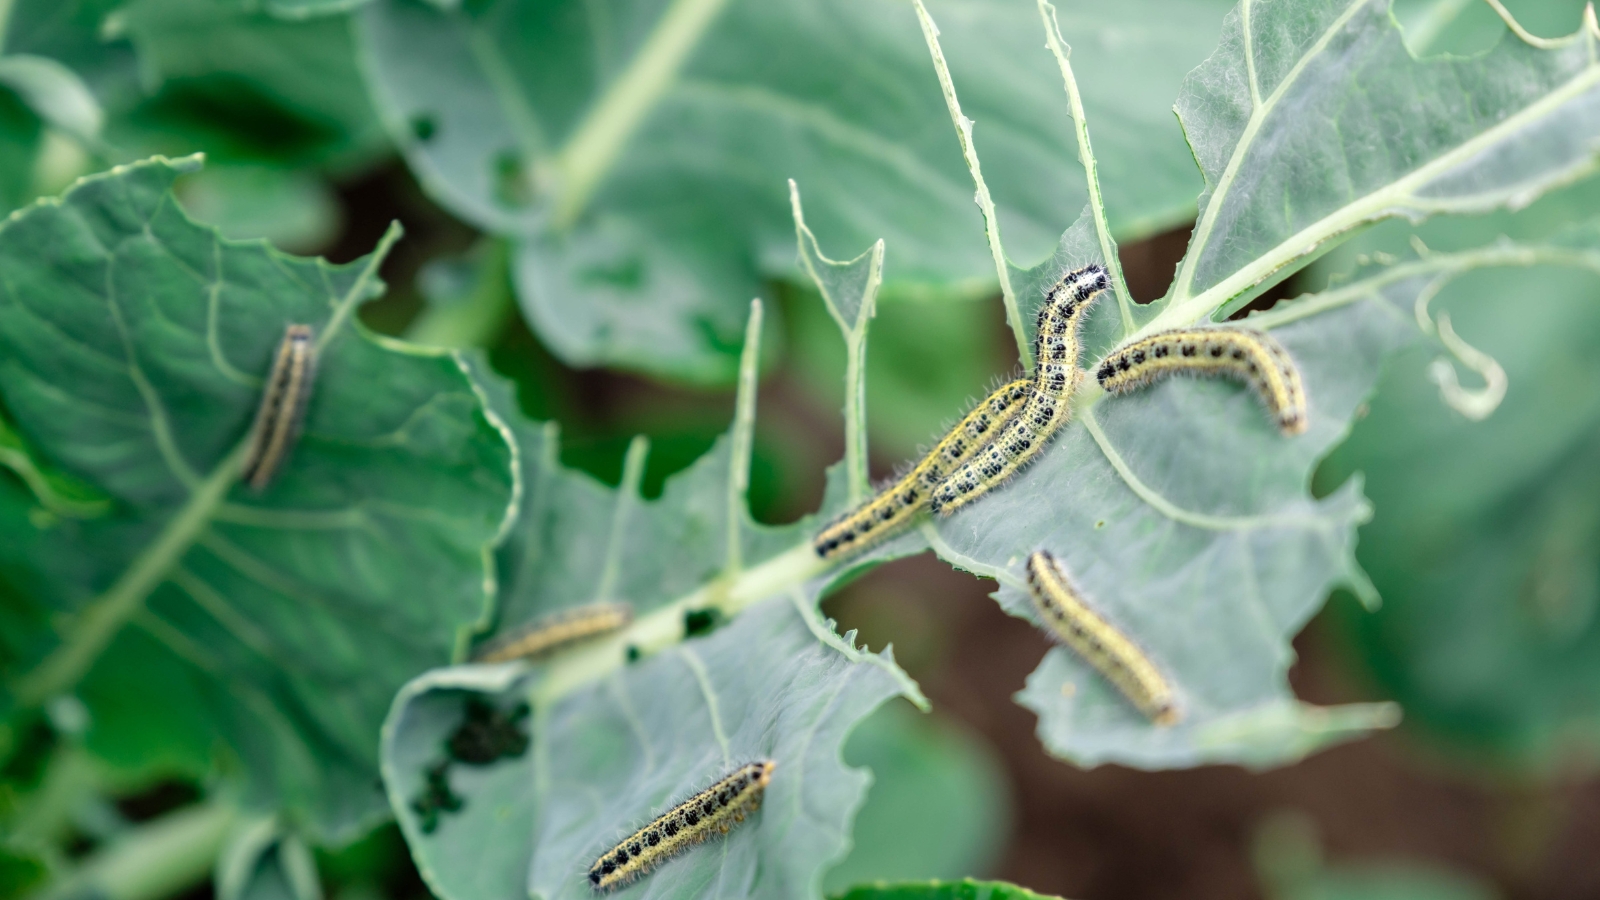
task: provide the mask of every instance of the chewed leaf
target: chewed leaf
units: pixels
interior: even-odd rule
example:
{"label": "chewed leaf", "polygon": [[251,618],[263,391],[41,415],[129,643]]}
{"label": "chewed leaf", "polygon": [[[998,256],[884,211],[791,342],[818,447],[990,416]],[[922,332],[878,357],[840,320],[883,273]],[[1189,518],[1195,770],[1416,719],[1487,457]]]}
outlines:
{"label": "chewed leaf", "polygon": [[[58,640],[39,641],[8,675],[13,699],[34,705],[81,686],[92,716],[89,745],[119,754],[141,742],[121,729],[144,727],[118,707],[130,695],[183,697],[174,704],[197,703],[241,762],[251,802],[286,810],[318,837],[341,835],[381,814],[373,739],[393,691],[429,663],[444,664],[487,605],[484,553],[503,528],[514,491],[511,449],[456,357],[371,337],[353,321],[353,309],[375,293],[378,255],[345,267],[289,257],[262,243],[228,241],[185,217],[169,191],[174,178],[197,163],[156,159],[83,180],[64,196],[17,212],[0,227],[0,260],[7,286],[0,298],[0,400],[37,458],[108,496],[111,509],[91,519],[25,516],[19,504],[7,503],[0,560],[8,586],[57,617]],[[275,350],[290,322],[311,326],[320,358],[303,430],[271,488],[260,493],[236,484],[246,442]],[[148,661],[131,669],[95,665],[102,654]]]}
{"label": "chewed leaf", "polygon": [[540,674],[509,666],[467,666],[428,673],[401,692],[384,732],[385,775],[402,825],[430,888],[445,900],[515,900],[523,898],[586,900],[594,895],[585,874],[596,858],[658,814],[746,762],[769,758],[777,764],[759,810],[722,839],[667,862],[621,896],[812,898],[828,865],[845,855],[849,825],[866,791],[868,775],[843,766],[839,750],[848,732],[879,703],[905,689],[891,659],[846,649],[805,601],[779,597],[750,608],[727,627],[615,672],[546,706],[535,699],[527,751],[488,766],[452,765],[447,781],[460,809],[441,815],[427,832],[415,807],[449,737],[462,723],[465,698],[481,694],[503,709],[537,695]]}
{"label": "chewed leaf", "polygon": [[1576,33],[1558,41],[1534,41],[1514,30],[1482,57],[1415,60],[1407,50],[1385,0],[1348,0],[1338,3],[1245,1],[1227,18],[1220,49],[1187,79],[1177,108],[1207,183],[1199,220],[1159,325],[1188,325],[1226,303],[1239,303],[1316,255],[1328,241],[1365,223],[1387,217],[1472,212],[1526,205],[1541,193],[1593,170],[1600,147],[1600,30],[1590,9]]}
{"label": "chewed leaf", "polygon": [[[472,4],[374,0],[355,16],[369,87],[390,134],[424,187],[454,213],[482,228],[518,239],[517,286],[522,310],[551,348],[571,364],[619,366],[703,382],[727,382],[734,374],[744,299],[760,292],[766,279],[802,277],[791,250],[784,183],[792,177],[806,187],[812,220],[833,246],[862,247],[884,236],[900,259],[891,276],[905,289],[971,294],[995,278],[961,158],[947,141],[944,106],[928,72],[914,17],[905,5],[808,0],[623,4],[597,16],[576,0],[499,0]],[[1142,237],[1187,219],[1199,184],[1168,110],[1184,72],[1202,59],[1215,38],[1223,0],[1140,0],[1071,10],[1066,27],[1093,34],[1080,58],[1103,77],[1086,86],[1086,104],[1118,125],[1103,137],[1105,183],[1120,234]],[[968,110],[998,158],[988,177],[1012,244],[1025,259],[1043,251],[1086,195],[1076,178],[1060,176],[1076,166],[1050,55],[1040,48],[1036,12],[1025,3],[950,6],[963,25],[950,38],[952,71],[972,87]]]}
{"label": "chewed leaf", "polygon": [[1312,467],[1344,433],[1386,355],[1415,337],[1415,325],[1395,304],[1409,302],[1425,279],[1390,286],[1394,301],[1379,294],[1272,331],[1299,364],[1311,403],[1310,429],[1303,435],[1286,439],[1269,423],[1249,389],[1234,383],[1178,378],[1120,398],[1087,390],[1077,418],[1036,463],[1000,492],[938,526],[940,555],[958,566],[1001,580],[999,599],[1010,612],[1033,619],[1022,576],[1024,560],[1037,548],[1057,555],[1095,609],[1133,638],[1174,685],[1182,721],[1171,727],[1153,727],[1097,673],[1063,650],[1051,651],[1018,699],[1040,715],[1040,736],[1051,751],[1087,765],[1107,760],[1156,768],[1225,761],[1265,764],[1296,758],[1321,743],[1387,722],[1393,714],[1382,709],[1328,714],[1296,706],[1288,689],[1289,641],[1336,585],[1362,583],[1352,558],[1356,526],[1369,515],[1355,482],[1318,501],[1306,492]]}

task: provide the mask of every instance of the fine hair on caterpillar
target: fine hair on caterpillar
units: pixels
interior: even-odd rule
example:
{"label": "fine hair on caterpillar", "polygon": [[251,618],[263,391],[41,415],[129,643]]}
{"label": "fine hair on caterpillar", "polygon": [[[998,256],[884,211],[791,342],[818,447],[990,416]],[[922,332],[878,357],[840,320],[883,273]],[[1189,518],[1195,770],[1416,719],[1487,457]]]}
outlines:
{"label": "fine hair on caterpillar", "polygon": [[620,603],[596,603],[558,611],[521,626],[476,648],[471,657],[473,662],[495,663],[521,659],[535,659],[578,642],[620,630],[632,622],[634,614],[630,606]]}
{"label": "fine hair on caterpillar", "polygon": [[298,439],[316,377],[317,357],[312,326],[303,324],[289,324],[275,353],[249,437],[249,446],[240,477],[257,491],[264,490],[277,476]]}
{"label": "fine hair on caterpillar", "polygon": [[1307,399],[1299,370],[1290,355],[1276,340],[1264,332],[1230,326],[1182,329],[1160,332],[1116,350],[1102,362],[1095,373],[1100,386],[1110,393],[1127,393],[1176,374],[1229,377],[1245,382],[1254,390],[1280,432],[1288,436],[1304,432],[1308,424]]}
{"label": "fine hair on caterpillar", "polygon": [[668,860],[711,838],[725,835],[757,809],[777,763],[768,758],[743,765],[707,788],[688,798],[627,837],[597,859],[586,872],[588,883],[597,892],[608,892],[630,884]]}
{"label": "fine hair on caterpillar", "polygon": [[1070,401],[1081,376],[1077,366],[1080,353],[1079,330],[1085,314],[1110,284],[1105,267],[1094,263],[1067,274],[1049,290],[1037,316],[1037,332],[1033,343],[1037,365],[1022,408],[995,435],[992,440],[935,487],[928,505],[936,515],[947,516],[1009,480],[1015,473],[1035,459],[1070,416]]}
{"label": "fine hair on caterpillar", "polygon": [[1031,389],[1032,380],[1021,379],[1003,385],[981,401],[908,470],[868,500],[831,521],[813,538],[813,547],[818,556],[825,559],[843,558],[872,546],[903,529],[924,509],[934,488],[982,447],[993,434],[1021,410]]}
{"label": "fine hair on caterpillar", "polygon": [[1169,726],[1182,718],[1171,685],[1138,645],[1089,606],[1057,560],[1048,551],[1038,550],[1028,557],[1026,568],[1030,595],[1036,612],[1052,635],[1077,654],[1123,694],[1133,705],[1158,725]]}

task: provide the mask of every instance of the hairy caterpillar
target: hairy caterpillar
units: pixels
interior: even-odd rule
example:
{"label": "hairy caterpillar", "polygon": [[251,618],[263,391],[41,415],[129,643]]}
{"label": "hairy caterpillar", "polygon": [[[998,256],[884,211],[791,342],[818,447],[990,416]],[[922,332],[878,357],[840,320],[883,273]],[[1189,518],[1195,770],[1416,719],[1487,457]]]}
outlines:
{"label": "hairy caterpillar", "polygon": [[1083,315],[1110,283],[1105,268],[1093,263],[1068,274],[1050,290],[1038,315],[1034,345],[1037,367],[1022,409],[999,430],[993,440],[941,482],[932,493],[929,506],[936,515],[948,515],[1004,482],[1035,457],[1070,416],[1070,400],[1081,376],[1077,367],[1080,346],[1078,332]]}
{"label": "hairy caterpillar", "polygon": [[867,501],[832,521],[814,537],[813,546],[818,556],[827,559],[841,557],[862,550],[894,533],[906,524],[924,507],[931,492],[941,481],[982,447],[986,439],[1013,417],[1026,401],[1032,382],[1023,378],[1004,385],[978,404],[902,477]]}
{"label": "hairy caterpillar", "polygon": [[316,352],[313,342],[313,330],[309,325],[291,324],[286,329],[275,356],[252,427],[249,450],[240,476],[257,491],[263,490],[276,477],[298,437],[316,375]]}
{"label": "hairy caterpillar", "polygon": [[1116,687],[1142,712],[1159,725],[1170,725],[1179,720],[1180,714],[1170,685],[1134,642],[1121,633],[1087,605],[1053,556],[1048,551],[1040,550],[1030,555],[1027,562],[1027,576],[1034,607],[1052,633],[1080,656]]}
{"label": "hairy caterpillar", "polygon": [[1217,327],[1160,332],[1116,351],[1104,361],[1097,371],[1098,382],[1107,392],[1122,393],[1139,388],[1176,373],[1209,376],[1230,376],[1244,381],[1256,391],[1280,431],[1287,436],[1303,432],[1308,425],[1306,398],[1299,372],[1286,350],[1266,333],[1241,328]]}
{"label": "hairy caterpillar", "polygon": [[607,892],[629,884],[672,857],[711,837],[727,834],[731,828],[757,809],[777,763],[769,759],[749,763],[671,809],[600,856],[589,869],[587,875],[591,887],[600,892]]}
{"label": "hairy caterpillar", "polygon": [[634,619],[631,606],[619,603],[597,603],[559,611],[536,620],[477,648],[472,655],[473,662],[492,663],[537,657],[575,642],[617,630],[626,626]]}

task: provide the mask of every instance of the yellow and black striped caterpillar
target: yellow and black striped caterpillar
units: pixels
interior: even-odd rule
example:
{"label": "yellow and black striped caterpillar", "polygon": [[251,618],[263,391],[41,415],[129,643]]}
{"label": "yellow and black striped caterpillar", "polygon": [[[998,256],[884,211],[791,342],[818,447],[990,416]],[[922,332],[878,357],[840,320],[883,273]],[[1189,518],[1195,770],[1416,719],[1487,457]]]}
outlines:
{"label": "yellow and black striped caterpillar", "polygon": [[1181,715],[1171,686],[1138,646],[1087,605],[1054,557],[1048,551],[1040,550],[1030,555],[1027,562],[1027,576],[1034,607],[1051,633],[1078,654],[1118,689],[1135,706],[1158,725],[1170,725],[1178,721]]}
{"label": "yellow and black striped caterpillar", "polygon": [[1037,366],[1022,409],[998,431],[992,441],[935,487],[928,505],[936,515],[948,515],[1003,483],[1037,456],[1070,416],[1070,400],[1081,376],[1077,368],[1080,346],[1078,331],[1084,315],[1110,283],[1105,269],[1096,263],[1071,272],[1052,288],[1039,312],[1034,346]]}
{"label": "yellow and black striped caterpillar", "polygon": [[1235,327],[1215,327],[1174,330],[1158,333],[1120,349],[1105,359],[1095,374],[1102,388],[1113,393],[1126,393],[1174,374],[1235,377],[1254,388],[1279,430],[1288,436],[1305,431],[1308,421],[1306,397],[1298,369],[1286,350],[1266,333]]}
{"label": "yellow and black striped caterpillar", "polygon": [[287,327],[277,350],[252,427],[248,452],[240,477],[257,491],[263,490],[276,477],[297,440],[314,383],[316,371],[316,352],[313,329],[309,325],[292,324]]}
{"label": "yellow and black striped caterpillar", "polygon": [[825,559],[840,558],[864,549],[888,537],[906,525],[924,508],[933,489],[952,471],[973,455],[992,434],[1022,408],[1033,382],[1024,379],[1005,384],[979,403],[903,476],[864,503],[833,520],[814,537],[813,546],[818,556]]}
{"label": "yellow and black striped caterpillar", "polygon": [[535,658],[576,642],[608,633],[625,627],[634,619],[631,606],[619,603],[597,603],[562,610],[540,618],[478,647],[471,656],[474,662],[493,663]]}
{"label": "yellow and black striped caterpillar", "polygon": [[607,892],[629,884],[672,857],[712,837],[727,834],[731,828],[757,809],[777,763],[769,759],[746,764],[704,790],[697,793],[634,833],[597,859],[587,872],[588,881],[596,892]]}

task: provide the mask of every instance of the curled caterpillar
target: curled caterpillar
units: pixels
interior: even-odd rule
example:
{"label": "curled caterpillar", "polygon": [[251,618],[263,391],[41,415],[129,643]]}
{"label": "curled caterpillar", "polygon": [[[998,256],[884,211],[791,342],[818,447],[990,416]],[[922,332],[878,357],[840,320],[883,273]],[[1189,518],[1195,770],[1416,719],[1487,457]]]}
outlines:
{"label": "curled caterpillar", "polygon": [[683,801],[600,856],[587,871],[588,882],[596,892],[608,892],[629,884],[672,857],[714,836],[726,835],[732,827],[757,809],[776,764],[769,759],[746,764],[704,790]]}
{"label": "curled caterpillar", "polygon": [[1302,433],[1308,425],[1307,402],[1299,371],[1286,350],[1268,334],[1244,328],[1216,327],[1174,330],[1158,333],[1122,348],[1106,358],[1097,371],[1098,382],[1107,392],[1122,393],[1134,390],[1176,373],[1205,376],[1226,376],[1240,379],[1253,387],[1280,431],[1286,435]]}
{"label": "curled caterpillar", "polygon": [[289,324],[276,351],[252,428],[248,453],[240,477],[257,491],[265,489],[277,475],[297,440],[314,383],[317,363],[313,327],[303,324]]}
{"label": "curled caterpillar", "polygon": [[605,634],[626,627],[633,620],[633,609],[627,605],[619,603],[598,603],[561,610],[536,620],[477,648],[472,655],[473,662],[494,663],[538,657],[581,640]]}
{"label": "curled caterpillar", "polygon": [[1134,642],[1120,632],[1086,604],[1055,558],[1048,551],[1040,550],[1031,554],[1027,562],[1027,576],[1034,607],[1053,635],[1078,654],[1117,688],[1135,706],[1158,725],[1172,725],[1181,717],[1172,688],[1165,678]]}
{"label": "curled caterpillar", "polygon": [[1105,269],[1095,263],[1068,274],[1052,288],[1040,310],[1034,344],[1037,366],[1022,409],[996,433],[994,439],[958,468],[934,489],[928,505],[936,515],[948,515],[1004,482],[1035,457],[1070,416],[1070,400],[1081,376],[1077,367],[1080,346],[1078,332],[1084,314],[1110,283]]}
{"label": "curled caterpillar", "polygon": [[972,456],[996,430],[1013,417],[1022,407],[1032,386],[1032,381],[1024,379],[1005,384],[979,403],[902,477],[867,501],[830,522],[813,538],[813,546],[818,556],[825,559],[840,558],[864,549],[898,531],[923,509],[932,490],[951,472]]}

